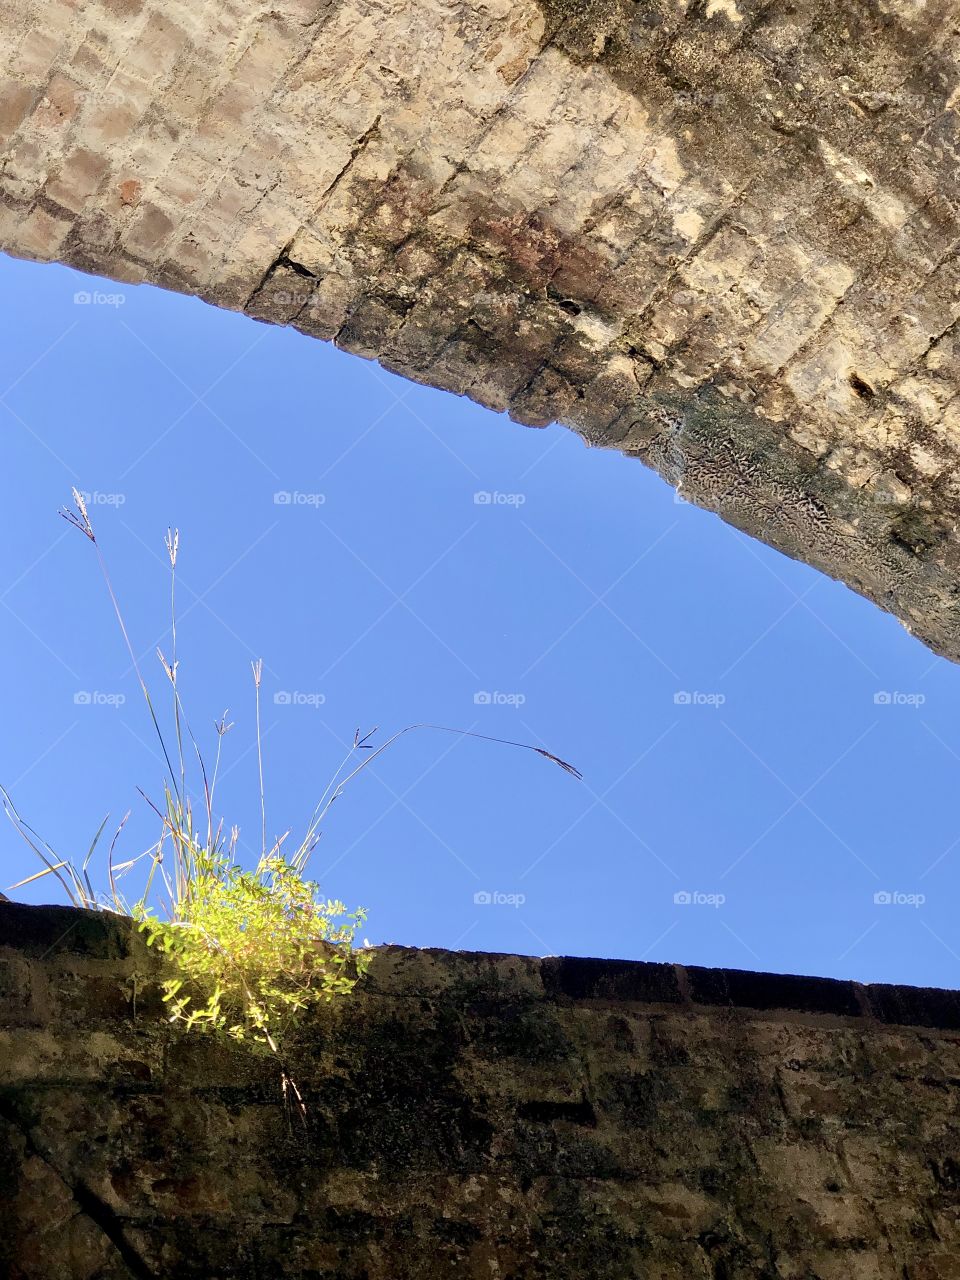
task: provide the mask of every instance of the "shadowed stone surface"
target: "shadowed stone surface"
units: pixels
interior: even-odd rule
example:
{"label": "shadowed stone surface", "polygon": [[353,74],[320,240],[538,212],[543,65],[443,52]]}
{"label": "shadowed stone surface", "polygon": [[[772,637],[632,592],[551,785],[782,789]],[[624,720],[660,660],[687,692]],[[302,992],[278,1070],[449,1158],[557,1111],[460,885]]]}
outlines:
{"label": "shadowed stone surface", "polygon": [[869,596],[942,654],[960,658],[960,398],[960,261],[958,13],[955,0],[396,0],[0,0],[0,246],[20,256],[63,262],[125,281],[149,280],[337,343],[408,377],[465,394],[533,426],[560,419],[594,443],[642,458],[692,501]]}
{"label": "shadowed stone surface", "polygon": [[156,959],[121,918],[0,903],[0,1273],[14,1280],[247,1280],[933,1280],[960,1278],[960,997],[957,993],[629,962],[379,949],[361,995],[308,1020],[289,1052],[310,1111],[306,1128],[287,1121],[272,1060],[169,1027],[158,997]]}

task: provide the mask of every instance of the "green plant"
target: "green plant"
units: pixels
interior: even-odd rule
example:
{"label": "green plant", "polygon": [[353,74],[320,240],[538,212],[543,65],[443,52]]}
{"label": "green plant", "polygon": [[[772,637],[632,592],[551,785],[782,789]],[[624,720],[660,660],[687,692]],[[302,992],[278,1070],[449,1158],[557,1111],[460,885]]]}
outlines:
{"label": "green plant", "polygon": [[[111,839],[106,860],[108,891],[96,892],[88,869],[108,823],[105,817],[80,867],[58,855],[18,813],[8,793],[0,787],[6,814],[44,866],[13,889],[53,874],[74,906],[131,915],[145,934],[171,961],[176,972],[162,981],[171,1021],[266,1046],[280,1061],[284,1088],[302,1109],[302,1098],[281,1057],[281,1041],[294,1020],[309,1007],[351,993],[366,967],[366,953],[352,944],[366,914],[361,908],[349,914],[342,902],[326,898],[306,872],[323,820],[346,786],[405,733],[424,729],[457,734],[534,751],[579,778],[579,771],[543,748],[435,725],[409,725],[376,747],[359,732],[316,807],[296,848],[288,853],[289,831],[268,844],[260,715],[263,661],[253,662],[261,826],[259,854],[253,870],[244,869],[238,858],[239,828],[227,835],[214,807],[224,738],[232,727],[226,712],[216,724],[216,754],[209,772],[182,705],[178,684],[176,581],[179,533],[168,529],[165,542],[170,565],[171,650],[169,659],[157,650],[172,697],[173,748],[167,742],[132,645],[95,531],[82,496],[74,489],[75,510],[65,509],[60,514],[92,543],[166,766],[160,804],[141,794],[161,822],[160,838],[139,856],[117,864],[114,852],[130,813],[125,814]],[[122,895],[118,881],[146,859],[144,890],[132,904]],[[201,800],[199,818],[192,798],[191,779]]]}

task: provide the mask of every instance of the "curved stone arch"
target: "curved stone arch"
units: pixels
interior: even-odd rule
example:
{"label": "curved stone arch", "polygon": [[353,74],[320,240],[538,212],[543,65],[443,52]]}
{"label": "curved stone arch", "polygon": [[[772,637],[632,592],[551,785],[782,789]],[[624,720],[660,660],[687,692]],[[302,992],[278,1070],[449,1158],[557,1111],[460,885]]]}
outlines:
{"label": "curved stone arch", "polygon": [[958,118],[957,13],[949,0],[392,0],[194,0],[0,0],[0,46],[7,77],[0,85],[0,247],[126,281],[148,281],[326,339],[416,380],[464,394],[533,427],[559,419],[595,445],[615,447],[652,465],[687,498],[875,600],[941,654],[960,658],[960,494]]}

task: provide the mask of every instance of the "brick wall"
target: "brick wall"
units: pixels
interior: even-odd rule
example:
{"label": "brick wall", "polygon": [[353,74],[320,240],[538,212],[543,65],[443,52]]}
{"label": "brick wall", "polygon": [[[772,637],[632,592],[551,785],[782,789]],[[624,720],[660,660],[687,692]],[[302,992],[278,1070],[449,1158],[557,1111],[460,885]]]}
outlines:
{"label": "brick wall", "polygon": [[0,1274],[15,1280],[233,1280],[732,1280],[956,1280],[960,1275],[960,993],[651,964],[381,948],[361,995],[309,1020],[289,1050],[309,1110],[306,1127],[285,1114],[273,1061],[168,1026],[158,998],[155,961],[123,919],[0,903]]}

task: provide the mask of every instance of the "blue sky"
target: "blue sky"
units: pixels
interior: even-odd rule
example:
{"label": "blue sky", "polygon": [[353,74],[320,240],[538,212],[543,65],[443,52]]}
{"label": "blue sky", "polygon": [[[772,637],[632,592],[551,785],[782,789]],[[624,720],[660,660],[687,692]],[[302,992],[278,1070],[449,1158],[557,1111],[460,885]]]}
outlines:
{"label": "blue sky", "polygon": [[[197,737],[212,752],[214,719],[231,709],[219,808],[252,849],[260,831],[250,660],[264,658],[265,765],[270,832],[302,826],[358,728],[387,734],[421,720],[542,745],[581,768],[582,783],[531,753],[438,734],[408,735],[358,779],[332,809],[312,868],[328,893],[368,908],[371,941],[525,953],[598,955],[948,986],[960,985],[960,838],[955,801],[960,760],[960,669],[932,655],[890,618],[840,585],[760,545],[690,505],[639,463],[591,449],[560,427],[532,431],[450,395],[412,385],[332,347],[170,294],[0,257],[3,293],[0,402],[7,482],[2,503],[0,777],[26,818],[61,852],[80,857],[104,815],[133,811],[124,847],[138,853],[157,833],[136,787],[158,794],[163,777],[146,713],[89,544],[55,515],[75,486],[92,495],[91,509],[135,645],[159,699],[166,690],[154,647],[169,645],[165,529],[180,528],[180,683]],[[9,826],[0,831],[3,888],[36,869]],[[16,893],[29,902],[57,897],[44,881]]]}

